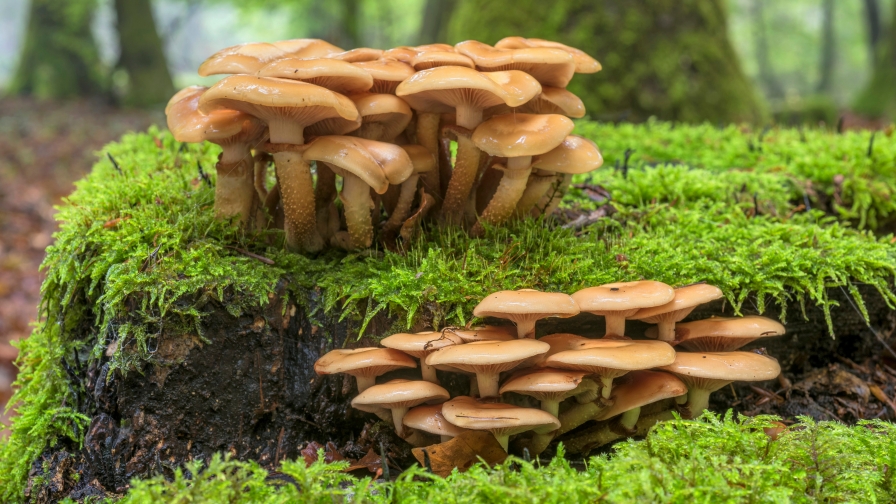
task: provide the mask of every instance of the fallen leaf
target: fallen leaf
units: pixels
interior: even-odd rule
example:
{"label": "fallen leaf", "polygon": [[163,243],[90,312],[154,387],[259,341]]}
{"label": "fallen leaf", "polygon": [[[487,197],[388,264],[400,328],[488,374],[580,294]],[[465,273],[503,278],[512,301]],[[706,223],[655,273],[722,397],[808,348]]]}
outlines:
{"label": "fallen leaf", "polygon": [[380,456],[375,453],[373,449],[369,449],[366,455],[357,461],[350,461],[351,465],[344,472],[349,472],[361,469],[365,469],[372,473],[375,473],[378,477],[382,472],[382,460]]}
{"label": "fallen leaf", "polygon": [[[446,442],[421,448],[413,448],[412,453],[421,465],[431,470],[434,474],[444,477],[451,473],[454,468],[464,472],[481,459],[491,466],[506,460],[507,454],[492,434],[482,431],[467,431]],[[425,462],[428,454],[429,464]]]}

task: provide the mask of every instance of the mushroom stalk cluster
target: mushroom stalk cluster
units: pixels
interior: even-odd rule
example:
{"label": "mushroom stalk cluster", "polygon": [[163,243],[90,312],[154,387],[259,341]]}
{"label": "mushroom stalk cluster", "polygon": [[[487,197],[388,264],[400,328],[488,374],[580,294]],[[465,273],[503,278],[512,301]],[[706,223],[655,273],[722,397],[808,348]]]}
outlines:
{"label": "mushroom stalk cluster", "polygon": [[[482,326],[471,329],[446,328],[441,331],[391,335],[380,342],[385,348],[335,350],[325,355],[314,365],[317,374],[348,373],[357,376],[360,395],[352,402],[354,407],[393,421],[400,436],[418,446],[437,443],[466,430],[489,430],[507,451],[511,436],[518,436],[517,447],[526,447],[532,455],[540,453],[560,437],[573,452],[587,452],[595,446],[644,431],[656,421],[671,417],[671,410],[691,419],[707,408],[710,393],[734,381],[761,381],[773,379],[781,372],[776,360],[762,353],[738,351],[742,346],[759,338],[785,334],[782,324],[760,316],[730,318],[718,317],[677,324],[699,305],[722,297],[720,289],[703,283],[676,288],[654,281],[616,283],[583,289],[571,295],[526,289],[496,292],[486,297],[474,310],[474,316],[508,319],[517,326]],[[584,311],[605,317],[606,333],[591,337],[562,333],[535,338],[535,323],[545,317],[572,317]],[[440,384],[437,372],[466,374],[475,385],[469,395],[453,397]],[[414,368],[420,362],[421,381],[396,380],[374,385],[375,377],[401,367]],[[633,339],[625,335],[625,320],[648,319],[659,325],[646,330],[647,339]]]}
{"label": "mushroom stalk cluster", "polygon": [[[438,222],[463,225],[480,235],[484,225],[499,225],[512,218],[538,214],[557,205],[540,204],[554,182],[568,183],[570,175],[598,169],[603,160],[594,142],[572,135],[572,118],[584,116],[583,102],[565,88],[574,74],[599,72],[601,64],[579,50],[550,41],[510,37],[493,46],[474,41],[380,50],[363,47],[347,51],[319,39],[304,39],[238,45],[218,51],[199,67],[200,76],[227,75],[211,88],[194,86],[176,93],[167,107],[168,125],[178,142],[212,141],[224,149],[217,167],[216,216],[250,226],[269,227],[282,222],[289,249],[315,253],[328,245],[353,250],[371,246],[378,232],[390,244],[399,236],[408,240],[429,209],[438,209]],[[272,154],[278,183],[270,190],[257,182],[265,166],[252,160]],[[454,140],[458,146],[455,161],[440,154],[446,141]],[[337,207],[337,177],[343,179]]]}

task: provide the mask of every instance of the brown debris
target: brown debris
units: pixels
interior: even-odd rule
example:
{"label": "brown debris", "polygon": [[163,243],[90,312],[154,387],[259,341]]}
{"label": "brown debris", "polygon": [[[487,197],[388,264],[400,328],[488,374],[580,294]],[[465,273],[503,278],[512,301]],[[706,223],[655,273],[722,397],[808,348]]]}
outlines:
{"label": "brown debris", "polygon": [[493,435],[485,431],[469,431],[460,434],[449,441],[431,446],[413,449],[412,453],[419,463],[437,475],[444,477],[451,473],[455,467],[462,472],[466,471],[473,465],[481,460],[490,465],[501,463],[508,456]]}

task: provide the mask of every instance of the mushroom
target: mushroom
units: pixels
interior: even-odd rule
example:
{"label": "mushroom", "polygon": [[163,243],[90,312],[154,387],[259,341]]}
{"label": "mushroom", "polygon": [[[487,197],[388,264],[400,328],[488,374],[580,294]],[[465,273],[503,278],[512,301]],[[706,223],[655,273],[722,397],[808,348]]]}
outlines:
{"label": "mushroom", "polygon": [[669,303],[675,296],[674,290],[665,283],[654,281],[637,281],[606,284],[601,286],[585,288],[571,295],[582,311],[605,317],[606,323],[606,334],[625,335],[625,319],[634,315],[639,309],[653,307]]}
{"label": "mushroom", "polygon": [[[456,112],[456,125],[472,132],[482,121],[483,109],[503,103],[512,106],[518,106],[531,99],[541,91],[541,87],[533,78],[522,72],[516,71],[481,73],[467,67],[444,66],[418,72],[400,84],[395,92],[419,112],[438,113]],[[470,139],[458,134],[457,160],[446,191],[441,213],[443,219],[452,220],[462,215],[479,169],[480,151]]]}
{"label": "mushroom", "polygon": [[247,74],[254,73],[269,62],[290,55],[287,51],[269,43],[246,43],[221,49],[208,58],[199,66],[198,74],[203,77],[220,74]]}
{"label": "mushroom", "polygon": [[304,59],[291,57],[278,59],[257,70],[257,75],[265,77],[273,77],[301,81],[328,89],[334,92],[346,95],[365,92],[373,86],[373,79],[369,73],[349,62],[331,59]]}
{"label": "mushroom", "polygon": [[474,236],[483,233],[483,223],[494,225],[500,225],[513,215],[519,200],[525,191],[532,165],[532,156],[547,153],[562,144],[574,127],[573,122],[564,116],[555,114],[532,114],[512,113],[493,117],[477,127],[472,136],[472,141],[480,150],[493,156],[507,158],[504,174],[495,193],[482,213],[479,221],[471,231]]}
{"label": "mushroom", "polygon": [[603,385],[601,397],[608,399],[611,394],[613,379],[624,375],[630,371],[648,369],[673,363],[675,359],[675,351],[668,343],[657,341],[601,339],[581,343],[578,349],[557,352],[544,360],[544,366],[585,371],[598,375]]}
{"label": "mushroom", "polygon": [[[707,319],[678,324],[675,329],[677,345],[687,350],[701,352],[724,352],[737,350],[757,339],[766,337],[779,336],[785,333],[785,326],[774,320],[759,316],[746,316],[744,317],[712,317]],[[652,326],[646,330],[646,337],[656,338],[657,329]]]}
{"label": "mushroom", "polygon": [[675,289],[675,296],[673,300],[662,305],[641,309],[629,318],[659,325],[657,335],[659,340],[668,342],[675,341],[675,324],[685,318],[699,305],[722,297],[723,293],[719,288],[703,283],[699,283]]}
{"label": "mushroom", "polygon": [[360,47],[339,53],[330,54],[326,56],[327,58],[345,61],[352,63],[372,61],[378,60],[382,58],[384,54],[384,50],[364,47]]}
{"label": "mushroom", "polygon": [[543,86],[565,88],[574,75],[576,67],[571,54],[563,49],[542,47],[531,47],[516,49],[508,49],[496,48],[477,41],[469,40],[455,44],[455,49],[458,53],[469,57],[475,64],[477,69],[484,72],[515,70],[523,71],[535,78]]}
{"label": "mushroom", "polygon": [[435,368],[424,363],[426,356],[435,351],[447,346],[462,344],[463,340],[449,333],[435,332],[419,332],[417,333],[401,333],[392,335],[381,340],[381,344],[385,347],[402,351],[420,360],[421,364],[421,371],[423,380],[439,384]]}
{"label": "mushroom", "polygon": [[413,112],[404,100],[391,94],[381,94],[365,93],[355,95],[351,97],[362,119],[361,127],[352,133],[352,136],[384,142],[394,143],[397,136],[406,129],[413,116]]}
{"label": "mushroom", "polygon": [[681,396],[688,393],[688,388],[680,379],[669,373],[654,371],[640,370],[630,373],[627,380],[615,388],[612,395],[612,404],[597,415],[594,419],[599,421],[609,419],[621,414],[619,423],[626,430],[632,430],[637,422],[640,415],[641,407],[662,400]]}
{"label": "mushroom", "polygon": [[370,187],[379,194],[384,193],[390,184],[402,183],[412,172],[413,168],[410,159],[403,149],[395,145],[347,136],[325,136],[314,139],[304,151],[303,158],[306,163],[313,161],[325,163],[339,175],[343,177],[343,187],[339,197],[344,205],[348,236],[347,243],[341,243],[348,248],[365,248],[371,245],[373,237],[373,228],[371,218],[373,203],[370,193]]}
{"label": "mushroom", "polygon": [[734,381],[762,381],[774,379],[779,375],[781,370],[777,361],[769,356],[753,352],[717,352],[701,353],[677,352],[674,362],[657,368],[677,375],[688,387],[687,401],[683,408],[683,416],[690,418],[695,417],[708,408],[709,394]]}
{"label": "mushroom", "polygon": [[508,319],[514,322],[517,327],[518,338],[535,338],[535,325],[538,320],[549,317],[557,317],[566,318],[579,314],[579,309],[574,300],[568,294],[543,292],[530,289],[523,289],[515,291],[502,291],[491,294],[481,301],[474,309],[474,317],[495,317]]}
{"label": "mushroom", "polygon": [[526,38],[515,36],[511,36],[500,40],[495,45],[496,48],[503,49],[517,49],[539,47],[544,47],[564,50],[572,55],[575,66],[575,73],[589,74],[598,72],[602,69],[601,64],[595,59],[579,49],[571,47],[561,43],[535,38]]}
{"label": "mushroom", "polygon": [[319,375],[342,373],[348,374],[356,377],[359,393],[364,391],[375,384],[376,377],[398,368],[415,368],[417,365],[414,359],[399,350],[380,348],[360,348],[356,349],[339,349],[329,352],[317,360],[314,365],[315,372]]}
{"label": "mushroom", "polygon": [[[560,183],[564,187],[557,187],[557,192],[565,193],[571,179],[572,175],[590,172],[602,166],[603,159],[596,145],[590,140],[574,135],[568,135],[559,146],[547,153],[537,157],[533,160],[532,171],[525,190],[518,202],[516,208],[516,215],[520,217],[531,213],[533,208],[545,195],[550,189],[553,184],[557,183],[558,174],[562,175]],[[549,208],[551,203],[547,202],[538,208],[536,215],[544,214],[549,216],[554,210]],[[556,202],[563,198],[561,193]]]}
{"label": "mushroom", "polygon": [[430,366],[448,365],[466,372],[476,373],[478,388],[482,397],[497,397],[499,393],[499,373],[512,369],[521,362],[531,357],[547,352],[549,345],[540,341],[524,339],[518,339],[509,341],[482,341],[453,346],[444,347],[428,355],[425,359],[425,363]]}
{"label": "mushroom", "polygon": [[408,64],[388,58],[383,58],[378,60],[358,62],[354,64],[367,72],[373,77],[374,81],[373,87],[370,90],[371,93],[384,94],[395,94],[396,88],[405,80],[414,75],[414,69]]}
{"label": "mushroom", "polygon": [[[220,108],[239,110],[259,118],[267,123],[272,144],[304,145],[304,131],[306,127],[326,121],[327,129],[334,134],[343,134],[360,126],[360,117],[352,102],[344,96],[321,87],[299,81],[244,75],[232,75],[221,80],[202,95],[199,106],[201,111],[207,113]],[[284,210],[287,241],[290,248],[314,252],[323,248],[323,241],[317,230],[313,182],[310,166],[304,161],[299,153],[285,149],[274,152],[274,157],[282,204]]]}
{"label": "mushroom", "polygon": [[457,426],[472,430],[484,430],[492,433],[505,451],[508,451],[509,436],[531,430],[537,433],[546,433],[557,429],[560,425],[559,420],[549,413],[538,409],[517,407],[509,404],[483,402],[467,396],[461,396],[444,403],[442,407],[442,414],[447,421]]}
{"label": "mushroom", "polygon": [[342,49],[324,40],[312,38],[298,38],[273,42],[272,44],[285,52],[290,56],[305,58],[324,58],[334,54],[343,53]]}
{"label": "mushroom", "polygon": [[423,404],[442,403],[450,398],[448,391],[436,384],[426,381],[412,381],[401,379],[395,379],[384,384],[374,385],[363,391],[351,401],[352,407],[367,412],[376,413],[383,408],[391,410],[393,423],[397,434],[401,437],[405,437],[403,418],[410,408]]}
{"label": "mushroom", "polygon": [[420,52],[409,61],[416,71],[424,70],[442,66],[459,66],[473,69],[475,66],[472,60],[468,57],[457,53],[453,51],[428,51]]}
{"label": "mushroom", "polygon": [[409,216],[412,204],[415,196],[418,183],[422,175],[436,171],[436,160],[426,148],[420,145],[406,145],[402,147],[406,152],[411,160],[413,168],[412,175],[402,182],[399,195],[395,205],[390,214],[389,218],[383,226],[384,232],[394,232],[398,230]]}
{"label": "mushroom", "polygon": [[440,436],[442,443],[468,430],[457,426],[447,421],[442,414],[442,404],[436,404],[434,405],[426,405],[414,407],[407,412],[403,418],[403,422],[406,427]]}
{"label": "mushroom", "polygon": [[200,142],[207,140],[222,147],[222,152],[216,165],[217,179],[215,190],[215,215],[222,220],[239,215],[241,224],[246,224],[252,216],[256,200],[256,192],[253,184],[254,162],[250,149],[263,140],[265,129],[265,124],[251,115],[235,110],[219,109],[206,114],[201,113],[198,108],[201,97],[208,88],[193,86],[180,91],[169,101],[166,111],[168,126],[176,140],[182,142]]}
{"label": "mushroom", "polygon": [[512,392],[533,397],[541,402],[541,409],[558,417],[560,402],[569,397],[589,391],[579,389],[587,372],[547,368],[539,368],[531,370],[525,370],[511,376],[499,389],[500,394]]}
{"label": "mushroom", "polygon": [[442,331],[455,335],[460,338],[465,342],[484,341],[507,341],[518,338],[516,328],[508,326],[478,326],[467,329],[465,328],[447,328]]}
{"label": "mushroom", "polygon": [[535,114],[560,114],[572,118],[579,118],[584,117],[586,111],[582,100],[573,93],[565,89],[547,86],[542,86],[542,92],[531,100],[516,108],[512,108],[502,104],[489,108],[484,112],[484,116],[489,118],[498,115],[514,112],[519,112]]}

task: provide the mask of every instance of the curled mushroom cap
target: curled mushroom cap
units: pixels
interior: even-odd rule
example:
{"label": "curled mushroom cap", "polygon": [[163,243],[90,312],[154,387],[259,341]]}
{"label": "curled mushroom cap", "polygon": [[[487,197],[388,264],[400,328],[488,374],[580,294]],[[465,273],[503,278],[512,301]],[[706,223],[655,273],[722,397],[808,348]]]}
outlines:
{"label": "curled mushroom cap", "polygon": [[196,143],[208,140],[218,143],[239,134],[243,129],[244,121],[258,121],[253,116],[236,110],[224,109],[215,110],[208,114],[204,114],[199,111],[199,103],[203,93],[208,89],[200,86],[194,86],[180,91],[170,100],[166,110],[168,127],[177,141],[184,142]]}
{"label": "curled mushroom cap", "polygon": [[373,78],[362,69],[348,62],[331,59],[316,59],[282,58],[269,63],[258,70],[257,75],[267,77],[274,77],[301,81],[320,86],[341,94],[351,94],[368,91],[373,85]]}
{"label": "curled mushroom cap", "polygon": [[509,392],[513,392],[529,396],[541,401],[542,409],[557,417],[560,401],[575,394],[577,388],[588,373],[580,371],[548,368],[538,368],[519,372],[510,377],[501,387],[499,391],[502,394]]}
{"label": "curled mushroom cap", "polygon": [[548,351],[549,345],[540,341],[525,339],[519,339],[508,341],[482,341],[447,347],[437,350],[426,357],[425,362],[431,366],[447,365],[464,371],[476,373],[480,394],[484,397],[494,397],[498,395],[498,381],[500,373],[511,369],[524,360]]}
{"label": "curled mushroom cap", "polygon": [[374,384],[377,376],[399,368],[414,368],[418,365],[410,356],[398,350],[383,348],[360,348],[356,349],[339,349],[329,352],[316,361],[314,367],[316,374],[321,375],[343,373],[357,377],[359,391],[362,392]]}
{"label": "curled mushroom cap", "polygon": [[442,414],[442,404],[416,406],[411,409],[404,415],[403,422],[405,426],[414,429],[441,436],[443,442],[460,434],[469,430],[457,426],[447,421]]}
{"label": "curled mushroom cap", "polygon": [[483,114],[487,117],[509,113],[513,111],[534,114],[559,114],[574,118],[585,117],[585,107],[581,99],[573,93],[565,89],[547,86],[542,86],[542,92],[528,102],[513,109],[505,105],[499,105],[490,108]]}
{"label": "curled mushroom cap", "polygon": [[352,135],[372,140],[391,142],[406,128],[413,116],[413,112],[406,102],[392,94],[376,94],[366,93],[351,97],[362,118],[361,127]]}
{"label": "curled mushroom cap", "polygon": [[662,341],[674,341],[674,331],[675,323],[687,317],[698,305],[709,302],[722,297],[723,293],[719,288],[708,284],[699,283],[675,289],[675,296],[673,300],[665,304],[647,308],[643,308],[629,318],[658,324],[658,338]]}
{"label": "curled mushroom cap", "polygon": [[571,295],[582,311],[606,317],[606,334],[624,335],[625,318],[633,316],[639,309],[657,306],[669,303],[675,296],[674,290],[665,283],[654,281],[635,281],[614,283],[582,289]]}
{"label": "curled mushroom cap", "polygon": [[334,135],[319,137],[309,143],[303,154],[306,161],[318,161],[325,162],[348,173],[355,175],[381,195],[388,189],[388,185],[400,183],[412,174],[413,167],[407,154],[400,146],[354,137]]}
{"label": "curled mushroom cap", "polygon": [[166,105],[165,114],[167,115],[173,105],[187,98],[197,98],[197,109],[198,107],[198,97],[209,88],[205,86],[201,86],[195,85],[186,87],[178,91],[171,97]]}
{"label": "curled mushroom cap", "polygon": [[423,361],[428,354],[447,346],[462,344],[463,340],[456,336],[449,333],[435,332],[420,332],[418,333],[401,333],[392,335],[383,339],[380,343],[385,347],[400,350],[416,358],[421,359],[421,368],[424,380],[439,384],[434,368],[428,365]]}
{"label": "curled mushroom cap", "polygon": [[457,426],[472,430],[483,430],[491,432],[506,451],[508,446],[509,436],[531,430],[537,433],[546,433],[558,429],[561,423],[555,416],[542,410],[530,408],[524,408],[502,403],[492,403],[482,402],[468,396],[460,396],[442,404],[442,413],[447,421]]}
{"label": "curled mushroom cap", "polygon": [[274,60],[288,56],[288,52],[272,44],[266,43],[247,43],[225,48],[217,52],[204,61],[199,67],[198,74],[202,77],[219,74],[246,74],[255,72],[266,64]]}
{"label": "curled mushroom cap", "polygon": [[495,48],[510,49],[517,49],[529,47],[544,47],[560,49],[565,51],[571,54],[575,63],[575,72],[584,74],[595,73],[602,69],[601,64],[596,60],[580,49],[574,48],[561,43],[535,38],[526,38],[515,36],[504,38],[495,44]]}
{"label": "curled mushroom cap", "polygon": [[662,400],[680,396],[687,393],[688,389],[682,381],[671,374],[663,372],[640,370],[629,374],[625,382],[616,386],[612,394],[613,402],[610,406],[600,412],[595,420],[605,420],[634,409]]}
{"label": "curled mushroom cap", "polygon": [[455,44],[455,51],[472,59],[478,69],[487,72],[510,70],[521,70],[531,75],[542,85],[565,88],[575,73],[575,64],[570,53],[562,49],[542,47],[532,47],[516,49],[506,49],[496,48],[480,42],[471,40]]}
{"label": "curled mushroom cap", "polygon": [[509,319],[517,325],[518,334],[519,338],[534,338],[536,321],[548,317],[557,317],[566,318],[579,314],[579,309],[574,300],[568,294],[543,292],[528,289],[513,291],[502,291],[491,294],[481,301],[474,310],[474,315],[478,317],[495,317]]}
{"label": "curled mushroom cap", "polygon": [[[675,329],[676,339],[678,345],[690,351],[723,352],[736,350],[757,339],[766,337],[779,336],[785,333],[785,326],[774,320],[759,316],[746,316],[744,317],[714,317],[707,319],[678,324]],[[652,327],[647,330],[646,335],[652,338],[656,337],[657,329]]]}
{"label": "curled mushroom cap", "polygon": [[559,146],[572,131],[574,127],[574,123],[566,117],[558,114],[534,114],[512,113],[497,116],[485,121],[477,127],[472,136],[473,142],[483,151],[494,156],[511,158],[509,157],[533,156],[546,153]]}
{"label": "curled mushroom cap", "polygon": [[370,74],[374,80],[373,86],[369,91],[373,93],[388,94],[395,94],[397,88],[401,82],[414,75],[414,68],[407,64],[390,58],[383,58],[378,60],[358,62],[354,64]]}
{"label": "curled mushroom cap", "polygon": [[391,410],[395,428],[399,436],[404,436],[403,418],[409,409],[415,406],[426,403],[440,403],[450,398],[448,391],[438,385],[425,381],[412,381],[400,379],[395,379],[384,384],[374,385],[362,392],[351,401],[352,407],[364,411],[375,413],[383,408]]}

